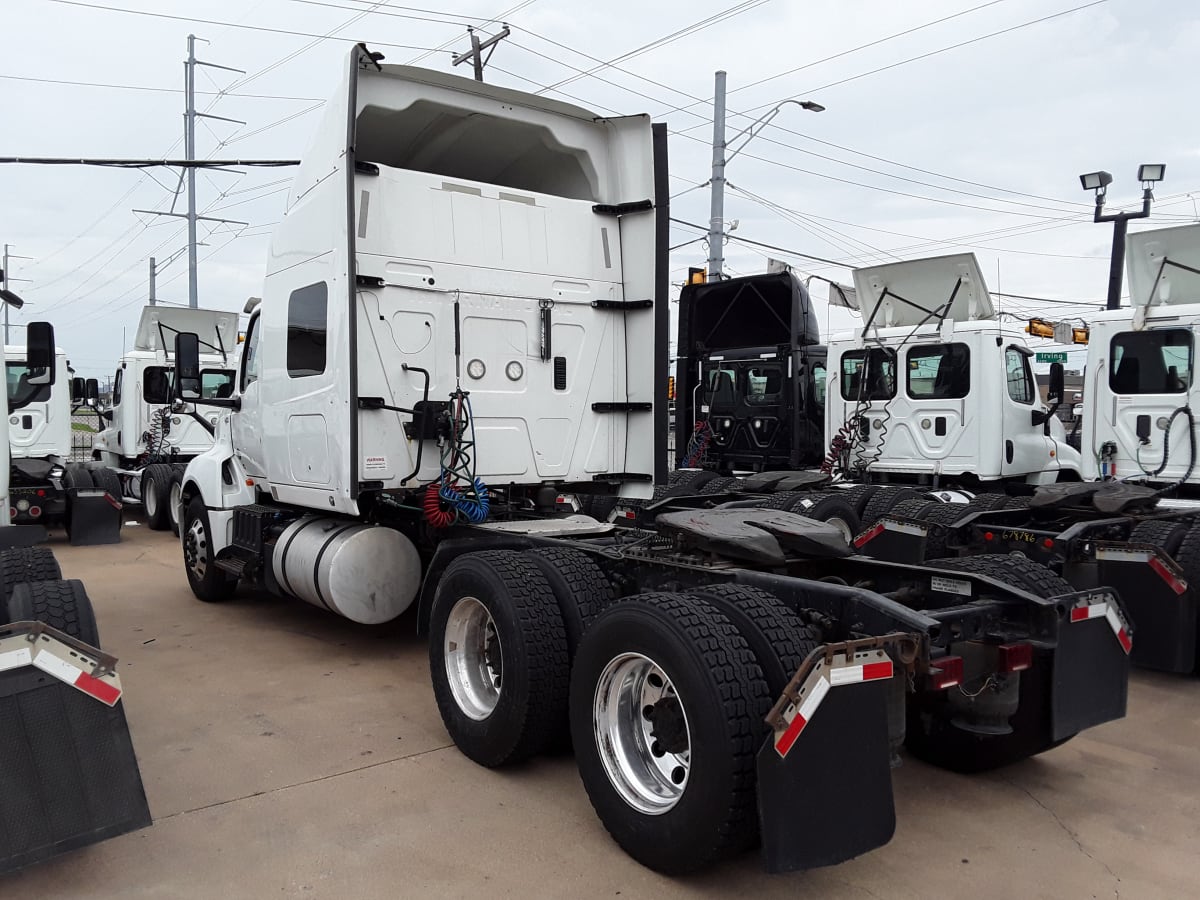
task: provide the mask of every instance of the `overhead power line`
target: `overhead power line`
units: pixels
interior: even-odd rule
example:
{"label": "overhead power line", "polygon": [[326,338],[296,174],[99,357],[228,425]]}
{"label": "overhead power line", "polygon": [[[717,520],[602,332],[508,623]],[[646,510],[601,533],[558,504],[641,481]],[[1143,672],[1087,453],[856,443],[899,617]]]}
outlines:
{"label": "overhead power line", "polygon": [[[357,43],[354,39],[328,34],[324,35],[287,29],[260,26],[187,16],[175,15],[157,12],[82,2],[82,0],[46,0],[52,3],[107,12],[112,12],[200,24],[301,37]],[[399,49],[435,52],[434,48],[378,41],[371,41],[372,45]],[[247,79],[243,79],[241,83],[246,83]]]}
{"label": "overhead power line", "polygon": [[229,160],[145,159],[83,158],[20,157],[0,157],[0,164],[73,165],[139,169],[153,167],[165,167],[191,169],[237,167],[283,167],[300,165],[300,160]]}
{"label": "overhead power line", "polygon": [[[174,88],[140,85],[44,78],[0,73],[0,79],[37,83],[70,86],[158,93],[180,94],[184,92],[182,88]],[[249,94],[214,91],[197,91],[196,95],[213,96],[224,96],[245,99],[251,99],[325,103],[323,99],[319,98],[258,94]]]}

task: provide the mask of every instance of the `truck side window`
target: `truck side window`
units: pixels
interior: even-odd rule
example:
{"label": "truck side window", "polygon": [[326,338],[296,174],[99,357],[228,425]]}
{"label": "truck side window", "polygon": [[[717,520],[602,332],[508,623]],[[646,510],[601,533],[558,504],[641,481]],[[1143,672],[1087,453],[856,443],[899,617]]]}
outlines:
{"label": "truck side window", "polygon": [[915,399],[958,399],[966,397],[970,391],[970,354],[967,344],[955,343],[951,344],[914,347],[907,352],[907,388],[908,396]]}
{"label": "truck side window", "polygon": [[112,405],[115,406],[119,405],[121,401],[121,394],[123,369],[119,368],[116,372],[112,389]]}
{"label": "truck side window", "polygon": [[325,283],[321,282],[295,290],[289,297],[287,340],[287,370],[290,377],[306,377],[322,374],[326,367],[327,308],[328,291]]}
{"label": "truck side window", "polygon": [[896,392],[896,355],[895,350],[884,348],[846,352],[841,359],[841,396],[848,401],[893,399]]}
{"label": "truck side window", "polygon": [[1005,351],[1006,380],[1008,393],[1010,398],[1018,403],[1033,404],[1035,394],[1032,375],[1028,360],[1028,356],[1016,348],[1010,347]]}
{"label": "truck side window", "polygon": [[1111,345],[1112,366],[1109,377],[1109,387],[1116,394],[1147,394],[1182,393],[1190,388],[1193,357],[1193,345],[1191,332],[1185,329],[1162,329],[1150,331],[1131,332],[1115,335]]}
{"label": "truck side window", "polygon": [[257,352],[258,334],[257,324],[259,320],[255,318],[250,323],[242,353],[242,365],[241,386],[242,392],[252,383],[258,379],[259,371],[259,365]]}
{"label": "truck side window", "polygon": [[813,397],[816,404],[819,408],[824,409],[826,400],[827,382],[827,371],[824,361],[812,363],[813,393]]}

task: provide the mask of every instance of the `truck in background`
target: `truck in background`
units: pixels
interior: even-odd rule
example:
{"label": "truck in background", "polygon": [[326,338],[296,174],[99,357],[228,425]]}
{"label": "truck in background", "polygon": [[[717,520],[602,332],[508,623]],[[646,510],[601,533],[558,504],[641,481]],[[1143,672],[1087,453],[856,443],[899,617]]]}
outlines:
{"label": "truck in background", "polygon": [[[626,529],[556,510],[559,494],[608,492],[641,500],[666,478],[668,227],[666,129],[643,116],[606,118],[566,103],[426,70],[380,64],[380,56],[359,44],[296,178],[285,218],[273,234],[262,301],[251,313],[232,398],[204,399],[199,337],[176,334],[173,389],[183,415],[194,402],[222,409],[213,446],[187,464],[179,499],[183,569],[194,594],[206,603],[224,600],[242,583],[291,596],[364,624],[387,622],[415,604],[419,629],[428,634],[433,689],[446,729],[463,753],[485,767],[510,764],[571,740],[584,787],[610,835],[639,862],[671,875],[696,870],[761,841],[766,865],[777,871],[832,864],[880,846],[893,835],[890,752],[903,741],[920,758],[963,771],[989,768],[1051,749],[1081,730],[1124,714],[1130,628],[1112,591],[1075,592],[1042,568],[995,556],[975,561],[975,570],[901,565],[854,555],[839,530],[783,511],[758,509],[661,511],[642,528]],[[956,686],[978,682],[990,690],[964,694]]]}
{"label": "truck in background", "polygon": [[158,306],[143,307],[132,349],[122,355],[113,381],[111,406],[100,414],[107,423],[93,441],[93,458],[100,465],[73,467],[72,477],[81,482],[89,480],[117,490],[126,501],[143,504],[148,526],[156,530],[179,527],[174,515],[184,464],[211,446],[217,415],[210,409],[203,416],[181,415],[171,409],[171,383],[175,373],[171,354],[176,333],[184,332],[197,334],[202,343],[201,400],[231,397],[233,390],[233,368],[238,350],[238,315],[228,311]]}
{"label": "truck in background", "polygon": [[728,477],[734,473],[802,468],[819,464],[824,454],[823,425],[825,412],[826,348],[821,344],[819,329],[806,286],[790,271],[687,285],[681,291],[677,336],[675,454],[677,468],[706,468]]}

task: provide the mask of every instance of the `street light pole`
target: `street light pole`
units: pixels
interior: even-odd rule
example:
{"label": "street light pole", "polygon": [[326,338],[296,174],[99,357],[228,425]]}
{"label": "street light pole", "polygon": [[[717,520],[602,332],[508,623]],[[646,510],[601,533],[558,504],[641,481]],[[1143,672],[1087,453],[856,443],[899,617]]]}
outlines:
{"label": "street light pole", "polygon": [[[707,281],[721,280],[724,261],[724,213],[725,167],[780,111],[785,105],[794,104],[808,111],[817,112],[824,111],[825,107],[813,101],[789,99],[781,102],[737,133],[731,141],[726,141],[725,135],[726,103],[726,72],[718,70],[715,74],[712,171],[710,181],[710,219],[708,235],[709,251]],[[742,137],[746,138],[737,148],[727,155],[728,146]]]}
{"label": "street light pole", "polygon": [[719,281],[722,273],[723,259],[724,225],[723,221],[725,150],[725,121],[726,71],[716,71],[715,76],[712,168],[710,186],[710,224],[708,236],[709,250],[707,281]]}

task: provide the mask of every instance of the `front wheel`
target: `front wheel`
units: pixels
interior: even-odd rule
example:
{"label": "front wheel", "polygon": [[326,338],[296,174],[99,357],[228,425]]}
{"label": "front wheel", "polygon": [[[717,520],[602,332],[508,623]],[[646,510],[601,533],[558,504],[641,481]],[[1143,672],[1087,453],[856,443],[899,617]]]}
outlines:
{"label": "front wheel", "polygon": [[184,514],[184,527],[183,548],[185,569],[189,585],[197,598],[206,602],[220,602],[232,596],[238,580],[216,567],[209,516],[202,497],[198,496],[191,500]]}

